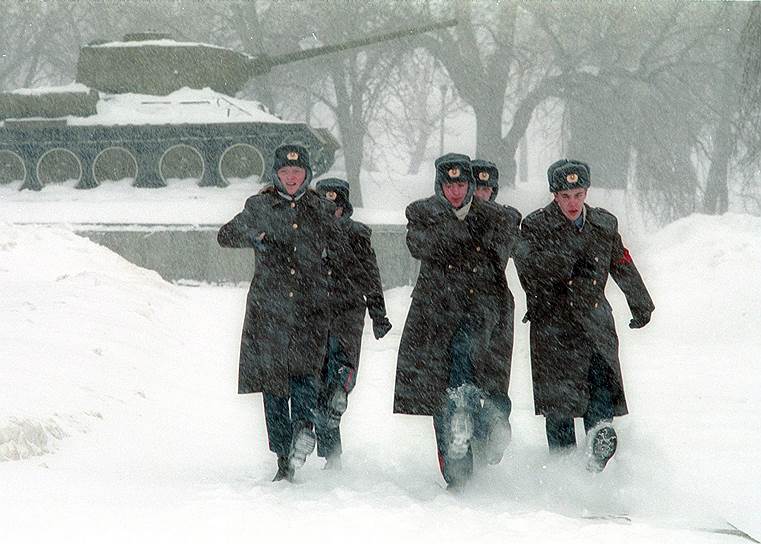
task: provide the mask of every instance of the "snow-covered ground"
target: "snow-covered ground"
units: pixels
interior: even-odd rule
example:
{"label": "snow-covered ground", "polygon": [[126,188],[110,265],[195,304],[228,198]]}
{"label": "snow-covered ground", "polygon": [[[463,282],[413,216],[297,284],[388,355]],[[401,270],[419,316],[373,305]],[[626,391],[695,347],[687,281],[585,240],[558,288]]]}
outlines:
{"label": "snow-covered ground", "polygon": [[[619,420],[620,451],[602,475],[588,475],[580,458],[550,458],[546,452],[542,419],[533,415],[527,347],[527,327],[517,322],[512,384],[514,441],[500,466],[483,468],[463,496],[448,494],[438,473],[431,418],[391,415],[396,350],[409,302],[410,287],[386,292],[393,331],[377,342],[366,325],[361,372],[344,421],[344,472],[325,472],[315,457],[298,473],[296,485],[269,482],[275,470],[274,457],[267,449],[261,395],[236,395],[237,359],[245,289],[174,286],[62,227],[0,225],[0,376],[0,459],[0,507],[5,539],[26,541],[127,542],[224,542],[334,540],[441,542],[733,542],[737,537],[690,530],[719,526],[725,518],[761,539],[761,473],[757,468],[761,443],[760,292],[756,287],[761,251],[761,218],[731,214],[723,217],[693,216],[674,223],[649,238],[631,240],[635,258],[658,307],[649,328],[629,331],[625,300],[613,284],[608,291],[618,319],[624,375],[631,414]],[[583,514],[629,514],[632,523],[582,519]],[[523,298],[511,264],[508,277],[518,299],[517,317],[523,316]]]}

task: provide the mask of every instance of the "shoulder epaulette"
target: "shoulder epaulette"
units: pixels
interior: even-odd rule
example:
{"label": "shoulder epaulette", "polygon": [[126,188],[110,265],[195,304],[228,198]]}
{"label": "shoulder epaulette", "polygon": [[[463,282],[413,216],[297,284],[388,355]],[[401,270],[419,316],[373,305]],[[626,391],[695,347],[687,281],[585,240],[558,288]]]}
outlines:
{"label": "shoulder epaulette", "polygon": [[616,230],[618,226],[618,221],[614,214],[603,208],[597,207],[594,208],[590,207],[588,218],[591,222],[595,223],[605,228]]}
{"label": "shoulder epaulette", "polygon": [[353,221],[354,227],[355,232],[361,236],[365,238],[370,238],[372,233],[372,229],[364,223],[357,221]]}

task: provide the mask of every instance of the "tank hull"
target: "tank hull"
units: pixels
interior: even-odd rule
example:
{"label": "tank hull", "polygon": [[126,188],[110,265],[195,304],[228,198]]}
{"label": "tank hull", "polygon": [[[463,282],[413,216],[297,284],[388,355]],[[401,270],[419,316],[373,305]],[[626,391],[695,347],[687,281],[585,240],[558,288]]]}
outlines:
{"label": "tank hull", "polygon": [[199,123],[156,125],[67,125],[64,120],[14,121],[8,119],[0,129],[0,151],[7,160],[0,162],[0,169],[15,160],[16,171],[24,171],[20,189],[41,190],[47,183],[42,167],[44,159],[54,152],[65,155],[78,165],[79,174],[75,187],[82,189],[94,188],[104,181],[96,174],[96,165],[107,150],[118,150],[133,162],[134,187],[157,188],[166,186],[168,182],[164,166],[169,152],[182,148],[189,151],[201,166],[197,179],[199,185],[226,187],[228,183],[222,170],[223,162],[231,149],[243,146],[258,158],[257,175],[268,174],[275,148],[284,143],[300,143],[310,151],[315,177],[325,173],[333,163],[338,143],[327,131],[299,123],[271,123],[251,122],[229,123]]}

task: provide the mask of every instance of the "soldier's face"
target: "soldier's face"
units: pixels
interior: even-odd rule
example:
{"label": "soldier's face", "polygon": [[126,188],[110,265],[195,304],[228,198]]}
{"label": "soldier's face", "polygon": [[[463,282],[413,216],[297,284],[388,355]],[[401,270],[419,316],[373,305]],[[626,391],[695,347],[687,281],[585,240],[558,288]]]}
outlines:
{"label": "soldier's face", "polygon": [[456,182],[454,183],[444,183],[442,186],[443,193],[448,202],[455,208],[459,208],[463,203],[468,191],[468,184],[465,182]]}
{"label": "soldier's face", "polygon": [[576,220],[582,212],[584,203],[587,195],[587,188],[579,188],[560,191],[554,194],[554,199],[560,208],[564,216],[571,221]]}
{"label": "soldier's face", "polygon": [[289,195],[294,195],[303,183],[306,176],[306,169],[296,166],[285,166],[277,170],[277,175]]}
{"label": "soldier's face", "polygon": [[486,186],[477,186],[475,192],[475,196],[480,200],[485,201],[489,201],[493,192],[493,188]]}

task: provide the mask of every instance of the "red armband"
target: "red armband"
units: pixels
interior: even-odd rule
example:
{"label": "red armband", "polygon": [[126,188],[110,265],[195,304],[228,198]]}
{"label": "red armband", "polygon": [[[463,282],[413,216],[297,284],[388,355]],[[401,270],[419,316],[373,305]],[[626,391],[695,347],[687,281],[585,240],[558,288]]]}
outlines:
{"label": "red armband", "polygon": [[624,248],[624,250],[623,257],[616,262],[616,265],[624,265],[631,264],[633,261],[628,249]]}

